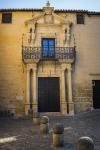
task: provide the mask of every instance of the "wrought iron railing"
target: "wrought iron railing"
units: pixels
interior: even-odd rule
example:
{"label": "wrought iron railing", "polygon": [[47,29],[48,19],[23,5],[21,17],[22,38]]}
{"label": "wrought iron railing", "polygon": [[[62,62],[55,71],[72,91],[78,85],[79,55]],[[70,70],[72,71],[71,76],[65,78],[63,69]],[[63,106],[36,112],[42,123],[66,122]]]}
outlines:
{"label": "wrought iron railing", "polygon": [[32,59],[30,60],[38,59],[43,60],[48,59],[46,60],[53,59],[55,60],[60,59],[69,59],[74,60],[75,58],[75,47],[57,47],[50,49],[52,48],[48,48],[48,50],[46,50],[46,48],[39,47],[35,47],[23,46],[22,49],[22,54],[23,60],[25,60]]}

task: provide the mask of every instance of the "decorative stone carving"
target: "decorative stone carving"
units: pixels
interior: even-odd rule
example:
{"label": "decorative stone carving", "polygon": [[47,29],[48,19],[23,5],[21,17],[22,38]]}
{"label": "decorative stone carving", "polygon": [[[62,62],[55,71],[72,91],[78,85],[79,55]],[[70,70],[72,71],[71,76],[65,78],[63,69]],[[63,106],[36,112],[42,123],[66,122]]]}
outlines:
{"label": "decorative stone carving", "polygon": [[[34,46],[37,46],[37,42],[38,43],[40,42],[39,31],[37,34],[37,24],[39,24],[38,28],[39,27],[42,26],[42,27],[46,25],[47,24],[49,24],[49,28],[51,24],[51,28],[52,28],[52,24],[55,24],[53,25],[58,26],[62,28],[62,34],[64,35],[62,35],[64,46],[66,47],[70,45],[71,37],[71,30],[72,24],[71,22],[67,20],[67,14],[61,15],[59,15],[54,12],[54,8],[50,6],[50,4],[48,1],[45,7],[43,7],[43,13],[39,15],[33,16],[32,19],[26,21],[25,23],[28,27],[28,30],[31,30],[29,29],[32,28],[32,33],[29,31],[28,34],[29,34],[28,37],[29,40],[28,41],[29,44],[34,44]],[[49,37],[51,34],[48,33],[48,31],[44,31],[44,29],[42,33],[46,33],[48,35],[46,36],[44,37]],[[54,37],[53,35],[51,38]],[[62,26],[59,26],[60,25]]]}
{"label": "decorative stone carving", "polygon": [[66,28],[65,29],[64,33],[65,31],[65,43],[64,41],[65,45],[69,46],[71,38],[71,31],[72,23],[68,23]]}
{"label": "decorative stone carving", "polygon": [[45,15],[45,23],[53,23],[53,16],[51,15]]}
{"label": "decorative stone carving", "polygon": [[37,35],[36,29],[37,23],[36,21],[33,25],[33,31],[32,35],[33,43],[35,43]]}
{"label": "decorative stone carving", "polygon": [[32,42],[35,43],[36,37],[36,28],[37,22],[33,23],[28,27],[28,43],[30,43],[31,45]]}
{"label": "decorative stone carving", "polygon": [[54,9],[54,7],[50,7],[50,3],[48,1],[46,5],[43,9],[45,14],[47,15],[51,15]]}
{"label": "decorative stone carving", "polygon": [[28,43],[31,43],[32,39],[32,28],[30,28],[28,33],[29,33],[28,39]]}
{"label": "decorative stone carving", "polygon": [[45,23],[53,23],[53,17],[52,13],[54,9],[55,8],[51,7],[50,6],[49,0],[46,5],[46,7],[44,7],[44,15]]}
{"label": "decorative stone carving", "polygon": [[47,0],[46,6],[49,7],[50,6],[50,2],[48,1]]}

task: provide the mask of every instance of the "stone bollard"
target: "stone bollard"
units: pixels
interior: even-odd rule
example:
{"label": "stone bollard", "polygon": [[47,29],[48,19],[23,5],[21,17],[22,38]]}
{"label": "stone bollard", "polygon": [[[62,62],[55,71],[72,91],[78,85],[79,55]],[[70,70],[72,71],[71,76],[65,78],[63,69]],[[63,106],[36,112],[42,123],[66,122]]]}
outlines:
{"label": "stone bollard", "polygon": [[77,150],[94,150],[94,144],[92,139],[88,137],[81,137],[78,141],[77,146]]}
{"label": "stone bollard", "polygon": [[35,125],[39,125],[40,123],[40,113],[38,112],[34,112],[33,115],[33,124]]}
{"label": "stone bollard", "polygon": [[43,116],[42,118],[41,116],[40,123],[40,132],[43,134],[48,134],[49,132],[49,118],[47,116]]}
{"label": "stone bollard", "polygon": [[56,123],[53,128],[53,136],[52,134],[53,138],[53,145],[57,147],[62,147],[64,144],[64,136],[63,138],[64,129],[63,125],[59,123]]}

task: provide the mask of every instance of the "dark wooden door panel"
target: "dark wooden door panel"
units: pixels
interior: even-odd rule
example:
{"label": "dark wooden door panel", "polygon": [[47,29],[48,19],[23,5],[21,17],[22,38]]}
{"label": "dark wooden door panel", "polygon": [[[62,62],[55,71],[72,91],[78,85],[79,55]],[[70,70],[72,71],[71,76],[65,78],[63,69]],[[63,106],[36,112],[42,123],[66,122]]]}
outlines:
{"label": "dark wooden door panel", "polygon": [[41,112],[59,112],[60,110],[60,95],[59,82],[59,78],[49,77],[42,77],[38,78],[38,111]]}
{"label": "dark wooden door panel", "polygon": [[93,106],[95,109],[100,108],[100,80],[93,80]]}

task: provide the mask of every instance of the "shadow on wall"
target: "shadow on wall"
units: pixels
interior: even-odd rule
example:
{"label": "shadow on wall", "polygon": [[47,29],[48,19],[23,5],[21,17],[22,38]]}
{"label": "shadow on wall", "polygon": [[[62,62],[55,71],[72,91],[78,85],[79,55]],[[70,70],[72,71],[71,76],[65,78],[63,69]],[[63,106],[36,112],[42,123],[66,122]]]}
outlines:
{"label": "shadow on wall", "polygon": [[12,111],[5,107],[1,105],[0,106],[0,117],[13,117],[14,115],[14,113]]}

